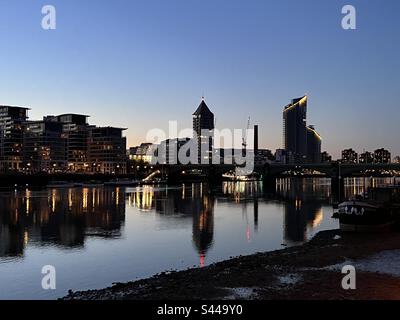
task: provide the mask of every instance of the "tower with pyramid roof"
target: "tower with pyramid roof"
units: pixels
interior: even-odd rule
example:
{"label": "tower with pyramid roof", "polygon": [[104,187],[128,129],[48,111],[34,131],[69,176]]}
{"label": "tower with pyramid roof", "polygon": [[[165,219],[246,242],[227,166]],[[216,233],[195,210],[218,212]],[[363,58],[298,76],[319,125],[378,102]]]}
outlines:
{"label": "tower with pyramid roof", "polygon": [[211,164],[212,162],[213,139],[214,121],[214,114],[210,110],[205,101],[204,96],[198,108],[193,114],[193,132],[194,138],[197,142],[198,156],[198,160],[199,164]]}

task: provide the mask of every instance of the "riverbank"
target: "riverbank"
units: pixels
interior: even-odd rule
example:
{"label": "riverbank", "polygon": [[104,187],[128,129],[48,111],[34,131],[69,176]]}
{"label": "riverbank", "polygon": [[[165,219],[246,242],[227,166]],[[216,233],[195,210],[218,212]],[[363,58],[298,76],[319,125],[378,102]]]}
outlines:
{"label": "riverbank", "polygon": [[[151,278],[123,284],[119,283],[105,289],[76,292],[70,291],[64,300],[99,300],[122,299],[138,300],[227,299],[349,299],[400,299],[400,233],[374,234],[343,234],[338,230],[320,232],[312,241],[301,246],[270,252],[235,258],[205,267],[176,272],[162,273]],[[341,283],[344,276],[341,272],[342,266],[349,264],[355,266],[357,273],[356,290],[342,290]]]}

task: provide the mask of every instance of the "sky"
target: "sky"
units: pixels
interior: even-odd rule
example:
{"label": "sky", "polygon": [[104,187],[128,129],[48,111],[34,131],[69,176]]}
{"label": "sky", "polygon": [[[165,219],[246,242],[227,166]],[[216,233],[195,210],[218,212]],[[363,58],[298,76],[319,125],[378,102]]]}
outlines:
{"label": "sky", "polygon": [[[400,106],[398,101],[400,65],[400,0],[203,0],[45,0],[0,0],[0,104],[31,107],[30,119],[41,119],[44,114],[83,113],[91,116],[89,123],[127,128],[128,147],[145,142],[147,132],[152,128],[168,129],[168,121],[178,121],[180,129],[191,128],[192,115],[204,95],[208,105],[215,115],[217,128],[246,128],[248,116],[252,123],[260,126],[260,146],[274,150],[282,146],[282,109],[294,98],[307,94],[309,98],[308,124],[314,124],[323,138],[323,149],[337,157],[342,149],[352,147],[358,151],[375,149],[379,147],[389,148],[395,156],[400,154]],[[342,6],[352,4],[357,10],[357,30],[344,30],[341,26]],[[51,4],[56,8],[57,30],[42,30],[42,6]]]}

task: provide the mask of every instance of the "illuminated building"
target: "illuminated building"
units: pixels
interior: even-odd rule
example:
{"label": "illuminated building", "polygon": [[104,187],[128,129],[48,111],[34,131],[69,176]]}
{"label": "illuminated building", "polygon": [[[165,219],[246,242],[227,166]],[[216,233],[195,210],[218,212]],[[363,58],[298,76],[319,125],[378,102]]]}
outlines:
{"label": "illuminated building", "polygon": [[66,146],[66,150],[68,165],[68,171],[73,172],[88,172],[89,170],[88,160],[87,153],[88,144],[89,125],[87,122],[88,115],[70,114],[65,114],[57,117],[57,121],[63,124],[63,134],[67,141]]}
{"label": "illuminated building", "polygon": [[374,162],[374,154],[370,152],[367,151],[360,154],[359,159],[359,163],[362,164],[370,164]]}
{"label": "illuminated building", "polygon": [[[157,147],[156,152],[159,164],[180,164],[179,158],[178,156],[181,148],[193,140],[189,138],[176,138],[174,139],[168,139],[161,142]],[[189,147],[186,154],[186,158],[190,158],[190,149]]]}
{"label": "illuminated building", "polygon": [[151,163],[152,161],[154,151],[155,147],[152,143],[143,143],[139,146],[130,148],[128,152],[129,158],[131,160],[138,161],[142,161],[147,163]]}
{"label": "illuminated building", "polygon": [[288,105],[284,107],[283,114],[283,139],[284,149],[288,156],[288,162],[301,163],[305,162],[307,157],[307,128],[306,124],[307,110],[307,96],[303,96],[303,97],[295,99]]}
{"label": "illuminated building", "polygon": [[193,114],[193,126],[194,138],[197,144],[198,156],[198,163],[203,164],[211,164],[212,160],[213,141],[214,119],[214,114],[210,110],[205,102],[203,98],[198,108]]}
{"label": "illuminated building", "polygon": [[374,155],[374,163],[381,164],[386,164],[391,163],[391,153],[387,150],[383,148],[375,150]]}
{"label": "illuminated building", "polygon": [[27,118],[27,112],[29,109],[24,107],[4,106],[0,106],[0,172],[17,171],[22,170],[23,158],[23,125]]}
{"label": "illuminated building", "polygon": [[63,128],[61,123],[54,121],[51,118],[47,117],[40,121],[30,121],[25,124],[25,129],[23,143],[23,149],[25,169],[28,172],[60,172],[65,171],[67,167],[66,150],[66,140],[63,136]]}
{"label": "illuminated building", "polygon": [[127,169],[126,167],[127,163],[126,152],[126,138],[122,136],[122,132],[127,129],[111,127],[92,127],[89,129],[88,148],[88,161],[92,173],[113,174],[125,174]]}
{"label": "illuminated building", "polygon": [[347,149],[342,151],[342,155],[341,162],[347,164],[354,164],[358,163],[358,156],[357,152],[356,152],[352,149]]}
{"label": "illuminated building", "polygon": [[321,136],[317,133],[314,127],[315,126],[308,126],[307,129],[307,158],[308,162],[313,163],[321,163],[321,146],[322,140]]}

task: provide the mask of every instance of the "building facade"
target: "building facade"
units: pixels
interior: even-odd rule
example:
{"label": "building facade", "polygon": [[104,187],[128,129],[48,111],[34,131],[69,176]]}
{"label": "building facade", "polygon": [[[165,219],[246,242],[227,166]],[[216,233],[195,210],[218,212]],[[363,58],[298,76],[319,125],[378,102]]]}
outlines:
{"label": "building facade", "polygon": [[350,148],[351,149],[346,149],[342,151],[342,155],[341,162],[347,164],[357,164],[358,162],[358,153],[352,149]]}
{"label": "building facade", "polygon": [[66,154],[66,140],[63,134],[63,125],[52,118],[47,117],[40,121],[30,121],[25,124],[25,127],[23,143],[24,167],[26,172],[45,172],[50,173],[63,172],[67,170],[68,164]]}
{"label": "building facade", "polygon": [[307,129],[307,159],[309,163],[320,163],[322,162],[321,153],[321,149],[322,139],[321,137],[315,129],[314,126],[308,126]]}
{"label": "building facade", "polygon": [[302,163],[306,162],[307,156],[307,127],[306,123],[307,115],[307,96],[303,96],[303,97],[295,99],[288,105],[284,107],[283,114],[283,141],[284,149],[289,157],[291,162]]}
{"label": "building facade", "polygon": [[79,114],[65,114],[57,116],[47,116],[37,121],[29,121],[27,115],[28,108],[7,106],[0,106],[0,173],[10,172],[33,173],[60,173],[64,172],[77,173],[125,174],[127,170],[126,138],[121,135],[125,129],[110,127],[98,127],[88,124],[88,116]]}
{"label": "building facade", "polygon": [[205,102],[203,98],[198,108],[193,114],[193,129],[194,139],[197,145],[198,157],[198,164],[211,164],[212,162],[213,147],[214,137],[214,114],[210,110]]}
{"label": "building facade", "polygon": [[24,124],[28,118],[27,114],[29,109],[24,107],[6,106],[0,106],[0,172],[4,173],[7,172],[21,171],[23,168],[23,142]]}
{"label": "building facade", "polygon": [[88,123],[88,116],[79,114],[64,114],[56,117],[57,121],[63,124],[63,136],[66,140],[66,153],[68,165],[68,172],[91,172],[88,161],[88,147],[89,131],[90,127]]}
{"label": "building facade", "polygon": [[381,148],[374,151],[374,163],[381,164],[386,164],[391,163],[391,153],[387,150],[383,148]]}
{"label": "building facade", "polygon": [[89,129],[88,148],[87,158],[91,173],[112,174],[126,174],[127,170],[126,143],[126,138],[121,134],[127,129],[111,127],[92,127]]}
{"label": "building facade", "polygon": [[366,151],[359,155],[359,163],[362,164],[370,164],[374,163],[374,154],[370,152]]}

